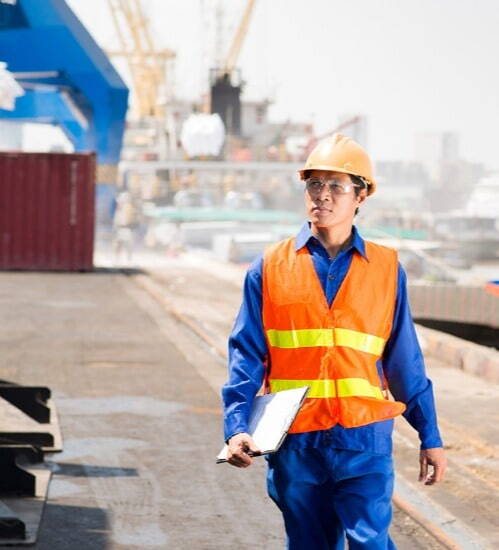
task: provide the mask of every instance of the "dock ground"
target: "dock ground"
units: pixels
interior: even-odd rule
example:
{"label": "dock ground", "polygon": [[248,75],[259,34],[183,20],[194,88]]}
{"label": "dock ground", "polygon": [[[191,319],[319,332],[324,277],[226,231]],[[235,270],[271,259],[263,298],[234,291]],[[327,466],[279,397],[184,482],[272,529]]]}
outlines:
{"label": "dock ground", "polygon": [[[247,546],[271,550],[284,548],[284,533],[280,515],[266,495],[264,460],[255,460],[255,466],[245,471],[214,463],[222,442],[219,388],[225,377],[225,364],[216,349],[224,346],[239,304],[241,271],[220,270],[215,263],[190,255],[166,261],[145,273],[107,269],[85,274],[0,273],[0,295],[3,321],[0,336],[0,378],[20,383],[47,385],[52,389],[64,437],[64,451],[47,459],[53,475],[36,548],[44,550],[109,550],[163,548],[212,550]],[[441,486],[425,488],[416,484],[418,445],[410,428],[402,419],[395,436],[399,494],[424,511],[425,507],[440,525],[447,523],[462,548],[499,547],[499,458],[498,387],[429,358],[428,371],[435,384],[442,429],[451,462],[447,479]],[[445,548],[402,511],[396,507],[392,533],[400,550]],[[180,320],[179,314],[197,324],[213,341],[210,347]],[[163,301],[144,288],[144,280],[152,281],[163,294]]]}

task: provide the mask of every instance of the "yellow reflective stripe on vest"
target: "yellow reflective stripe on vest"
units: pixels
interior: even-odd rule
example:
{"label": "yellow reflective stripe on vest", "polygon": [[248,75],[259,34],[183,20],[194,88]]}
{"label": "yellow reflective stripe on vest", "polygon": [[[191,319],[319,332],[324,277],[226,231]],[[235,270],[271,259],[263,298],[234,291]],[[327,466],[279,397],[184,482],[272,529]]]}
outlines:
{"label": "yellow reflective stripe on vest", "polygon": [[308,329],[286,330],[277,330],[273,329],[267,330],[267,334],[270,345],[274,347],[290,349],[312,347],[321,347],[342,346],[373,354],[377,356],[381,356],[385,344],[385,340],[377,336],[348,329],[338,328],[328,329]]}
{"label": "yellow reflective stripe on vest", "polygon": [[358,378],[346,378],[337,380],[337,387],[338,397],[347,397],[351,396],[368,397],[372,397],[378,399],[384,399],[384,396],[380,387],[371,385],[366,379]]}
{"label": "yellow reflective stripe on vest", "polygon": [[351,397],[355,396],[360,397],[369,397],[384,400],[384,395],[379,387],[371,385],[366,379],[358,378],[344,378],[335,380],[328,379],[322,380],[295,380],[273,379],[269,380],[271,392],[277,392],[292,389],[300,388],[306,386],[311,386],[307,396],[309,398]]}
{"label": "yellow reflective stripe on vest", "polygon": [[312,398],[325,397],[336,397],[336,388],[334,380],[295,380],[269,379],[271,393],[272,392],[277,392],[292,389],[300,388],[307,386],[311,387],[306,397]]}
{"label": "yellow reflective stripe on vest", "polygon": [[334,345],[332,329],[309,329],[287,330],[279,330],[269,329],[267,333],[270,344],[275,347],[282,348],[290,348],[313,347],[330,346]]}
{"label": "yellow reflective stripe on vest", "polygon": [[352,330],[339,328],[334,329],[334,345],[347,347],[379,356],[381,356],[385,344],[385,340],[377,336]]}

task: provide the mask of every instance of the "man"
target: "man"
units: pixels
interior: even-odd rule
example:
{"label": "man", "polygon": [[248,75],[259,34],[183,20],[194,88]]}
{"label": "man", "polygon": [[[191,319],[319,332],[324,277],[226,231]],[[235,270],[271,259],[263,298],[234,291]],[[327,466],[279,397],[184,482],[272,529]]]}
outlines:
{"label": "man", "polygon": [[134,244],[134,230],[137,224],[137,210],[133,203],[132,197],[129,191],[123,191],[116,197],[116,208],[113,219],[113,239],[114,261],[115,265],[119,263],[122,250],[125,255],[128,264],[131,264]]}
{"label": "man", "polygon": [[[336,133],[313,149],[300,175],[305,184],[305,204],[309,220],[295,237],[273,245],[249,269],[245,281],[243,302],[229,342],[229,379],[222,390],[225,410],[225,436],[229,446],[228,462],[237,467],[248,467],[259,450],[248,433],[247,423],[252,400],[264,382],[266,391],[278,391],[309,385],[310,391],[279,452],[268,456],[268,493],[283,513],[289,550],[343,549],[345,535],[351,549],[395,549],[389,535],[393,481],[391,436],[394,417],[402,413],[418,432],[421,442],[419,480],[429,485],[440,482],[447,466],[437,425],[431,381],[427,379],[408,304],[405,275],[394,250],[363,240],[352,223],[359,207],[376,188],[369,157],[355,141]],[[386,397],[388,387],[395,400]]]}

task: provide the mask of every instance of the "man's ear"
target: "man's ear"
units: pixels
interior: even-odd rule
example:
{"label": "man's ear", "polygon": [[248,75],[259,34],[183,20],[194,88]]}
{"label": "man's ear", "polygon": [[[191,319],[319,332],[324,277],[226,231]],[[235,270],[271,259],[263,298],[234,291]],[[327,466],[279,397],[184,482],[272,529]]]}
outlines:
{"label": "man's ear", "polygon": [[360,191],[359,195],[357,195],[358,204],[360,205],[361,204],[366,200],[367,196],[367,191],[364,189]]}

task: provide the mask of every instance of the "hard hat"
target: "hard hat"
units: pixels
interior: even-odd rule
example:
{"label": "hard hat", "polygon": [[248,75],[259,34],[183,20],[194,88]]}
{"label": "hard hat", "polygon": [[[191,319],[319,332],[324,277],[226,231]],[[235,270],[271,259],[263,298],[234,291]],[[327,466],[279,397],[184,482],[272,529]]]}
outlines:
{"label": "hard hat", "polygon": [[304,168],[299,171],[301,180],[305,179],[305,172],[309,170],[325,170],[339,172],[358,176],[367,180],[368,186],[368,195],[373,194],[376,189],[376,183],[373,176],[373,171],[371,162],[367,154],[362,147],[353,140],[339,133],[334,133],[329,137],[319,142],[311,152],[308,157]]}

